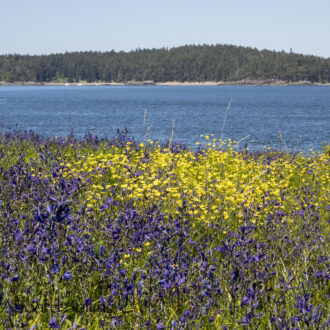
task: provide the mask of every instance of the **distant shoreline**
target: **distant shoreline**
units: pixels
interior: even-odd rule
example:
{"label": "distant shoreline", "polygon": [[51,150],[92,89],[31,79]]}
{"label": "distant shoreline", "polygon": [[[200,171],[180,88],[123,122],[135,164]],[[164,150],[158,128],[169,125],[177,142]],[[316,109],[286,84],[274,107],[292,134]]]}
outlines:
{"label": "distant shoreline", "polygon": [[114,82],[87,82],[83,81],[78,83],[52,82],[15,82],[11,83],[0,81],[0,86],[330,86],[330,83],[324,83],[305,81],[287,82],[289,81],[275,80],[271,79],[267,80],[262,80],[244,79],[246,80],[234,81],[216,81],[194,82],[184,82],[172,81],[164,82],[142,81]]}

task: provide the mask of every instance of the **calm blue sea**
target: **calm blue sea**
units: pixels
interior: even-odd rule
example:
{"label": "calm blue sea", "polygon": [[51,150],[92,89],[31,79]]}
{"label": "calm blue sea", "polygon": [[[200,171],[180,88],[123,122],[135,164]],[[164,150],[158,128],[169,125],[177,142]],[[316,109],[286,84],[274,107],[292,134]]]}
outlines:
{"label": "calm blue sea", "polygon": [[[129,134],[139,141],[150,139],[165,142],[170,138],[174,119],[175,121],[173,141],[184,141],[189,146],[194,146],[196,141],[202,141],[200,134],[213,134],[217,138],[221,137],[239,140],[249,135],[241,144],[247,143],[251,149],[262,149],[264,145],[276,148],[284,148],[284,140],[288,149],[296,151],[320,150],[321,144],[326,141],[330,142],[330,86],[278,87],[232,86],[193,86],[87,86],[0,86],[0,123],[2,131],[14,129],[17,125],[21,128],[34,131],[44,136],[66,136],[72,130],[77,137],[82,137],[89,132],[102,136],[113,137],[117,129],[127,128]],[[231,99],[231,105],[226,115],[226,109]]]}

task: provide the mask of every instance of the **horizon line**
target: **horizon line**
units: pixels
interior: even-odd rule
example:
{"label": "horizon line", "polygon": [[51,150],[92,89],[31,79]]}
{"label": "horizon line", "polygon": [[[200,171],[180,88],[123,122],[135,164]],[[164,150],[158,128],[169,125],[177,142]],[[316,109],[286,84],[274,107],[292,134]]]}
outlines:
{"label": "horizon line", "polygon": [[330,59],[330,57],[325,57],[325,56],[306,53],[295,53],[291,47],[289,51],[283,50],[285,49],[279,50],[274,50],[276,49],[271,50],[266,48],[261,49],[257,47],[250,46],[246,46],[230,44],[226,44],[216,43],[208,44],[187,44],[175,46],[170,46],[154,47],[150,48],[142,47],[144,48],[139,47],[129,50],[117,50],[113,49],[109,50],[69,50],[56,52],[44,53],[0,53],[0,56],[44,56],[58,55],[62,55],[70,53],[89,53],[87,52],[96,53],[112,53],[110,52],[119,53],[129,53],[139,51],[162,50],[164,49],[168,51],[179,48],[188,47],[201,47],[206,46],[210,47],[223,46],[251,49],[256,50],[260,52],[265,51],[280,53],[300,55],[307,56],[311,56],[326,59]]}

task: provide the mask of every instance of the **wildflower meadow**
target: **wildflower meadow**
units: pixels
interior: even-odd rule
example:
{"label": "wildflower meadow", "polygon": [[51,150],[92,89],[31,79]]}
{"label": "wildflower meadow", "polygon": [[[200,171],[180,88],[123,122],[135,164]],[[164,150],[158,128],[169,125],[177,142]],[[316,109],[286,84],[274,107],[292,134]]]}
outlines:
{"label": "wildflower meadow", "polygon": [[15,132],[0,134],[0,329],[223,329],[326,329],[330,328],[329,307],[329,207],[329,149],[307,154],[266,150],[258,152],[243,149],[233,140],[222,141],[208,135],[195,151],[180,144],[161,145],[155,141],[136,142],[121,131],[113,139],[99,138],[90,134],[80,141],[71,135],[65,138],[43,138],[33,133]]}

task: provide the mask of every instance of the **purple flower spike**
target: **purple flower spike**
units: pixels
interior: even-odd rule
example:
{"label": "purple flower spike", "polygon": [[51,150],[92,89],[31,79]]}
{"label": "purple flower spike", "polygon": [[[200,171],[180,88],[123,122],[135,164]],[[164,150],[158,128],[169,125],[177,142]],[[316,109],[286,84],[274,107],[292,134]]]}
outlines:
{"label": "purple flower spike", "polygon": [[161,330],[166,328],[165,327],[162,322],[161,322],[157,324],[157,330]]}
{"label": "purple flower spike", "polygon": [[61,277],[65,280],[69,280],[73,278],[73,277],[72,273],[66,270],[63,276]]}
{"label": "purple flower spike", "polygon": [[15,275],[11,280],[11,282],[18,282],[18,281],[20,277],[19,275]]}
{"label": "purple flower spike", "polygon": [[58,328],[58,325],[55,318],[53,318],[49,320],[49,327],[52,329]]}
{"label": "purple flower spike", "polygon": [[302,217],[304,216],[304,211],[301,210],[296,213]]}

